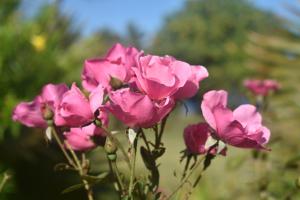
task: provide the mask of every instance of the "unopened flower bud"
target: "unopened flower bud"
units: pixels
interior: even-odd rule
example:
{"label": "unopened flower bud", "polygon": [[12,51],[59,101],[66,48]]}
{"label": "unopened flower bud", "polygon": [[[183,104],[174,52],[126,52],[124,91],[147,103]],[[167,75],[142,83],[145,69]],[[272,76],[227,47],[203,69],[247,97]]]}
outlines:
{"label": "unopened flower bud", "polygon": [[52,120],[54,115],[53,111],[47,106],[46,106],[43,108],[42,109],[43,118],[46,120]]}
{"label": "unopened flower bud", "polygon": [[102,123],[101,120],[97,119],[94,121],[94,122],[97,127],[102,127]]}
{"label": "unopened flower bud", "polygon": [[52,119],[48,119],[50,120],[47,120],[47,125],[49,126],[53,126],[53,124],[54,124]]}
{"label": "unopened flower bud", "polygon": [[122,88],[123,84],[123,83],[120,79],[113,77],[111,77],[110,82],[109,82],[111,86],[113,89],[114,90],[116,90]]}
{"label": "unopened flower bud", "polygon": [[106,136],[106,140],[104,148],[107,154],[115,154],[117,150],[117,146],[113,138],[112,138],[108,136],[107,138]]}

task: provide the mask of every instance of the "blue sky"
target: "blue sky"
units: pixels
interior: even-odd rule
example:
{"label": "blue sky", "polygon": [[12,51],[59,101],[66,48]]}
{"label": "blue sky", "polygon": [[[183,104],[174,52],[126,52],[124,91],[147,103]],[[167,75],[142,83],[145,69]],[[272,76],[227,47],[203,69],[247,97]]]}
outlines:
{"label": "blue sky", "polygon": [[[116,31],[123,34],[129,21],[135,24],[149,37],[162,26],[163,20],[166,15],[180,9],[184,3],[185,0],[63,0],[62,8],[64,12],[68,13],[74,16],[79,25],[83,28],[83,34],[88,35],[101,28],[106,27]],[[280,15],[287,16],[286,8],[284,6],[285,4],[290,3],[294,6],[297,0],[249,0],[251,1],[260,8],[273,11]],[[55,0],[25,0],[24,9],[29,9],[29,12],[33,12],[40,5],[44,2],[52,2]]]}
{"label": "blue sky", "polygon": [[63,7],[67,12],[80,13],[79,20],[83,22],[87,23],[86,32],[88,33],[96,30],[100,27],[109,27],[119,32],[124,32],[128,23],[132,22],[135,24],[145,32],[149,33],[153,33],[158,29],[162,22],[163,17],[168,14],[175,10],[181,9],[179,8],[184,4],[184,0],[116,0],[77,0],[77,5],[70,6],[69,2],[72,0],[66,0]]}

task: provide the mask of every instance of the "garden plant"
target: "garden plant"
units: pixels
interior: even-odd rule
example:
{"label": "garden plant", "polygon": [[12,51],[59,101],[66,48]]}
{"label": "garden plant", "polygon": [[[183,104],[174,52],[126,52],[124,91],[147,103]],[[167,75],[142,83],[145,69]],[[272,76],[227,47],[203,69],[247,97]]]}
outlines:
{"label": "garden plant", "polygon": [[[73,191],[81,188],[85,189],[89,200],[94,200],[93,190],[99,182],[105,181],[112,184],[121,199],[174,199],[178,192],[184,192],[187,200],[201,179],[203,174],[218,156],[226,157],[228,145],[241,149],[250,149],[259,154],[266,154],[272,150],[267,146],[272,132],[264,125],[262,114],[268,93],[279,89],[278,83],[271,80],[245,80],[245,86],[257,96],[255,105],[243,104],[232,110],[228,105],[228,92],[219,88],[205,92],[203,96],[198,101],[198,106],[202,113],[204,119],[195,124],[186,124],[186,128],[182,131],[186,149],[173,158],[179,160],[184,169],[180,174],[180,180],[171,192],[165,192],[160,185],[160,159],[168,149],[164,142],[165,127],[176,106],[183,105],[184,101],[195,96],[201,88],[200,83],[203,79],[212,78],[206,68],[200,65],[192,65],[168,55],[162,56],[147,54],[133,47],[126,47],[117,43],[101,58],[94,58],[85,60],[81,76],[81,84],[74,83],[70,87],[63,83],[57,84],[47,83],[32,101],[19,103],[14,110],[12,118],[28,127],[44,129],[45,138],[48,142],[57,144],[65,158],[65,163],[58,163],[56,169],[76,171],[80,177],[82,182],[65,189],[64,193]],[[101,148],[106,154],[109,171],[105,171],[99,174],[90,173],[91,162],[86,153],[94,150],[97,146]],[[137,172],[136,164],[139,157],[144,164],[144,170],[142,174]],[[122,123],[124,130],[115,129],[112,120]],[[120,168],[125,163],[126,169]]]}

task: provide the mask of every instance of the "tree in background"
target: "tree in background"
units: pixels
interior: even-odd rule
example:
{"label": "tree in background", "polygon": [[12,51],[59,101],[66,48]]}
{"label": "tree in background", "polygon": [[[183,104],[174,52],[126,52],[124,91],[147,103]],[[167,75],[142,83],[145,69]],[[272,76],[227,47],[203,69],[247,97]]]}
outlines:
{"label": "tree in background", "polygon": [[[267,122],[272,126],[272,150],[267,168],[267,173],[258,181],[248,182],[244,180],[251,180],[251,167],[254,163],[243,162],[249,155],[235,155],[224,167],[229,178],[224,177],[224,171],[219,172],[213,171],[215,177],[202,186],[199,193],[195,196],[195,200],[199,197],[217,199],[221,198],[228,199],[250,199],[255,195],[260,194],[262,199],[290,199],[299,197],[294,181],[299,174],[299,154],[294,152],[299,152],[299,122],[300,114],[299,110],[300,92],[299,82],[300,46],[298,25],[274,15],[258,9],[253,6],[247,1],[234,0],[230,1],[214,0],[202,0],[198,1],[187,1],[183,9],[169,16],[155,39],[152,47],[153,51],[162,54],[169,54],[195,64],[201,63],[208,68],[210,73],[209,86],[216,88],[230,88],[235,90],[242,87],[242,80],[250,76],[262,79],[275,78],[283,85],[280,94],[271,97],[269,108],[266,114],[268,118]],[[300,16],[300,11],[296,7],[292,7],[296,16]],[[259,193],[253,192],[253,188],[259,189]],[[215,194],[206,191],[219,191]],[[241,177],[235,178],[233,184],[232,177]],[[222,181],[218,179],[222,174]],[[249,170],[247,175],[244,170]],[[237,100],[241,101],[240,95]],[[239,170],[244,172],[239,174]],[[212,188],[208,187],[210,183]]]}
{"label": "tree in background", "polygon": [[60,60],[60,62],[63,67],[68,72],[63,79],[69,81],[73,80],[80,81],[80,76],[77,75],[81,73],[83,64],[85,59],[91,58],[102,57],[106,52],[107,48],[113,45],[114,43],[122,41],[122,39],[120,35],[108,29],[102,29],[88,37],[80,38],[77,42],[73,44]]}
{"label": "tree in background", "polygon": [[91,35],[87,37],[83,37],[78,40],[74,43],[71,46],[67,52],[65,52],[63,57],[61,57],[60,62],[63,67],[68,72],[63,79],[69,81],[74,80],[80,81],[78,76],[81,72],[83,64],[85,59],[99,57],[97,58],[103,57],[106,52],[107,48],[111,47],[114,43],[121,43],[127,46],[134,46],[140,49],[142,48],[143,33],[140,30],[135,24],[129,23],[125,34],[121,34],[114,31],[108,28],[104,28],[97,31]]}
{"label": "tree in background", "polygon": [[[39,130],[35,130],[38,134],[31,134],[33,131],[20,126],[16,123],[12,122],[11,118],[12,110],[18,101],[23,100],[31,99],[35,93],[39,91],[44,84],[48,82],[60,82],[70,68],[64,68],[60,61],[63,55],[76,40],[79,35],[79,31],[74,27],[72,18],[66,15],[61,12],[59,3],[53,4],[46,4],[39,9],[32,17],[25,17],[25,14],[21,9],[22,0],[5,0],[0,2],[0,39],[1,43],[0,60],[0,100],[0,173],[1,173],[9,167],[15,174],[13,180],[6,184],[4,189],[2,184],[10,175],[11,171],[0,174],[1,187],[0,191],[10,192],[14,182],[18,185],[23,185],[23,187],[17,187],[19,191],[25,187],[30,185],[25,179],[29,178],[21,175],[26,174],[34,178],[34,174],[39,174],[39,169],[47,168],[48,164],[39,161],[38,157],[48,157],[46,162],[50,163],[57,158],[53,150],[49,153],[43,151],[43,134],[39,133]],[[43,184],[40,183],[33,187],[40,191],[44,190]],[[18,135],[23,136],[14,141],[13,137]],[[38,167],[32,163],[38,162]],[[51,180],[47,177],[49,183],[51,186]],[[1,200],[6,197],[1,195]],[[26,193],[19,192],[21,195]],[[34,151],[39,153],[32,153]]]}
{"label": "tree in background", "polygon": [[60,63],[62,55],[79,36],[79,32],[73,26],[72,18],[61,13],[58,3],[44,6],[31,18],[24,20],[24,14],[19,9],[21,2],[20,0],[9,1],[0,1],[0,19],[1,23],[0,30],[0,36],[1,46],[6,48],[1,48],[0,57],[0,75],[1,73],[0,88],[1,93],[0,96],[0,137],[7,136],[18,133],[19,126],[11,122],[10,118],[13,107],[18,100],[22,99],[31,98],[33,94],[40,90],[41,86],[48,82],[58,82],[64,75],[66,71],[63,68]]}
{"label": "tree in background", "polygon": [[[13,107],[21,100],[25,101],[31,99],[34,95],[40,91],[43,85],[50,82],[55,83],[59,83],[62,79],[68,83],[72,80],[79,80],[78,72],[82,69],[84,59],[102,56],[110,45],[116,42],[122,41],[121,37],[115,32],[108,30],[100,30],[93,35],[87,38],[81,38],[79,29],[75,25],[74,21],[72,17],[63,13],[60,9],[61,5],[59,1],[41,6],[33,16],[27,17],[22,8],[22,0],[9,0],[0,2],[0,22],[1,20],[0,33],[1,48],[0,55],[0,72],[1,76],[0,85],[0,160],[0,191],[10,192],[12,184],[17,186],[12,190],[17,193],[17,199],[40,199],[41,195],[48,194],[44,199],[83,199],[82,192],[79,191],[69,195],[61,195],[61,191],[69,185],[77,178],[70,174],[69,178],[64,178],[58,173],[53,170],[54,164],[60,162],[60,158],[55,148],[45,148],[44,134],[39,130],[32,130],[22,127],[17,123],[12,122],[11,118]],[[2,181],[5,180],[6,173],[1,174],[9,167],[9,173],[13,172],[13,180],[9,181],[2,190]],[[43,175],[45,182],[40,182],[36,181]],[[16,199],[12,195],[10,199]],[[17,135],[21,137],[11,137]]]}
{"label": "tree in background", "polygon": [[277,79],[280,83],[282,88],[280,93],[271,97],[269,108],[269,117],[273,127],[273,144],[273,155],[274,153],[272,167],[278,170],[273,170],[269,176],[271,179],[268,185],[269,194],[283,199],[295,199],[299,198],[298,188],[300,183],[298,179],[294,185],[296,177],[299,177],[300,161],[299,135],[300,103],[300,88],[299,84],[300,72],[300,49],[299,24],[297,24],[300,14],[300,4],[293,6],[287,3],[286,7],[294,17],[294,21],[284,19],[286,23],[282,27],[286,32],[286,34],[278,35],[272,35],[253,33],[249,33],[249,42],[245,48],[249,56],[247,63],[247,67],[251,70],[252,74],[260,78],[267,78],[272,77]]}
{"label": "tree in background", "polygon": [[137,25],[136,25],[133,23],[129,23],[127,26],[127,33],[124,40],[125,40],[125,43],[129,45],[134,46],[137,48],[142,49],[142,47],[145,45],[142,45],[142,40],[144,35],[143,32],[141,32]]}
{"label": "tree in background", "polygon": [[272,14],[259,10],[247,1],[243,0],[233,0],[229,1],[217,0],[207,0],[193,1],[191,0],[186,2],[183,9],[167,17],[165,23],[155,38],[151,48],[153,52],[161,54],[169,54],[191,63],[198,64],[200,63],[209,68],[210,74],[220,81],[208,82],[211,87],[220,86],[229,88],[237,86],[247,73],[245,66],[245,62],[247,55],[244,48],[248,40],[247,35],[249,31],[255,31],[267,34],[272,34],[279,29],[280,20]]}
{"label": "tree in background", "polygon": [[[275,77],[279,79],[285,89],[272,103],[272,110],[280,123],[272,124],[276,126],[274,134],[281,132],[280,137],[289,135],[287,143],[290,148],[281,149],[281,144],[277,149],[281,158],[275,157],[275,161],[299,151],[297,129],[300,114],[299,109],[300,92],[299,85],[299,34],[291,31],[282,25],[284,21],[271,14],[256,8],[245,0],[202,0],[196,1],[188,0],[183,9],[169,16],[161,30],[157,34],[149,51],[153,53],[173,55],[178,58],[194,64],[202,64],[209,68],[210,75],[214,79],[208,79],[209,88],[238,88],[241,84],[241,80],[249,74],[263,78]],[[24,20],[19,8],[21,0],[5,0],[0,2],[0,36],[1,46],[0,57],[0,107],[0,136],[9,136],[13,133],[20,133],[18,124],[10,122],[12,109],[19,100],[31,99],[46,82],[59,82],[63,78],[68,81],[79,80],[78,74],[85,58],[101,57],[109,46],[116,42],[121,42],[128,45],[142,46],[142,34],[135,25],[129,24],[126,36],[107,29],[101,30],[89,37],[79,38],[80,31],[74,27],[74,19],[62,13],[58,3],[44,6],[33,17]],[[276,197],[286,195],[285,190],[294,188],[293,179],[297,173],[291,174],[284,174],[275,172],[278,179],[274,180],[271,190]],[[35,164],[18,166],[18,171],[28,175],[33,180],[37,180],[30,176],[33,170],[39,176],[45,176],[39,168],[48,168],[53,165],[34,158]],[[6,141],[7,149],[0,147],[1,152],[10,152],[10,156],[16,152],[32,159],[34,153],[30,151],[27,155],[18,144],[12,145]],[[28,180],[23,177],[23,194],[30,193],[27,189],[34,188],[28,184]],[[40,157],[48,156],[50,161],[55,153],[48,150],[42,153],[39,150]],[[61,181],[53,181],[51,176],[60,176],[50,168],[47,181],[57,183]],[[56,184],[53,190],[49,199],[54,199],[61,190]],[[237,194],[227,189],[228,199],[235,198]],[[40,185],[36,190],[48,190],[42,186],[52,184],[47,182]],[[236,166],[241,163],[238,156],[232,159]],[[212,193],[206,198],[212,198],[225,193]],[[288,163],[295,168],[295,162],[288,162],[293,158],[285,158]],[[33,141],[26,140],[21,146],[25,146]],[[40,138],[34,138],[37,142],[33,145],[44,145],[38,143]],[[245,183],[234,180],[239,185],[245,185]],[[296,159],[296,169],[298,169],[299,159]],[[225,172],[230,174],[230,169]],[[286,180],[284,176],[290,176]],[[205,195],[204,190],[200,193]],[[103,191],[108,189],[104,187]],[[64,196],[60,197],[69,199]]]}

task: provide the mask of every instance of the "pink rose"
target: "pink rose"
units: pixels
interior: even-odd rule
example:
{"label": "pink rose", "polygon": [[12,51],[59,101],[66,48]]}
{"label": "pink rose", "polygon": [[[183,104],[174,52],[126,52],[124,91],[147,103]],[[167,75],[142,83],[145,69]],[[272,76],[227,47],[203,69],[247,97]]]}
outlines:
{"label": "pink rose", "polygon": [[123,46],[119,43],[116,43],[109,51],[107,55],[106,54],[106,59],[118,64],[124,65],[126,68],[130,70],[131,68],[131,67],[135,66],[135,58],[140,52],[136,48],[132,47],[127,47],[127,48]]}
{"label": "pink rose", "polygon": [[[208,140],[210,139],[213,143],[214,140],[211,135],[211,129],[207,123],[197,123],[199,124],[188,125],[184,130],[184,139],[188,152],[189,152],[193,154],[205,154],[209,153],[215,155],[219,153],[220,154],[225,156],[227,148],[226,147],[214,146],[217,142],[216,140],[216,143],[209,144]],[[219,150],[218,152],[218,148],[222,148]]]}
{"label": "pink rose", "polygon": [[206,68],[202,66],[193,66],[192,68],[191,66],[192,72],[190,76],[184,86],[180,88],[179,89],[174,95],[174,98],[177,99],[185,99],[193,97],[198,91],[199,89],[199,85],[200,81],[201,81],[209,76],[208,72]]}
{"label": "pink rose", "polygon": [[102,129],[92,124],[89,125],[81,128],[71,128],[70,131],[64,133],[66,140],[73,150],[79,151],[83,151],[92,149],[92,148],[96,147],[96,143],[94,141],[104,140],[105,136],[105,134]]}
{"label": "pink rose", "polygon": [[100,85],[91,92],[88,99],[75,84],[74,82],[71,89],[64,94],[59,107],[57,110],[56,120],[55,120],[58,125],[65,125],[73,127],[80,127],[92,122],[95,118],[96,111],[100,111],[99,109],[102,105],[104,92],[104,88]]}
{"label": "pink rose", "polygon": [[56,85],[52,84],[48,84],[44,86],[42,90],[41,96],[43,100],[43,102],[50,106],[53,111],[54,111],[57,106],[59,105],[63,95],[67,90],[68,92],[68,86],[65,84],[58,84]]}
{"label": "pink rose", "polygon": [[46,121],[45,121],[43,116],[45,108],[49,109],[54,113],[60,102],[63,95],[68,89],[68,87],[64,84],[48,84],[43,87],[41,95],[37,96],[32,102],[22,102],[16,106],[16,107],[13,112],[13,120],[18,121],[23,124],[30,127],[41,127],[43,128],[47,126]]}
{"label": "pink rose", "polygon": [[251,91],[254,95],[259,95],[266,96],[270,93],[269,92],[278,90],[280,87],[279,83],[277,81],[273,80],[256,80],[252,79],[254,80],[245,80],[244,82],[244,86]]}
{"label": "pink rose", "polygon": [[264,149],[264,145],[268,142],[270,137],[270,130],[262,125],[262,117],[257,111],[255,106],[246,104],[240,106],[233,111],[227,108],[227,92],[222,90],[218,91],[213,90],[206,93],[204,96],[201,106],[202,112],[204,117],[206,121],[214,131],[213,131],[212,135],[216,138],[230,145],[243,148],[247,148]]}
{"label": "pink rose", "polygon": [[171,96],[177,92],[180,88],[184,87],[192,75],[192,70],[190,65],[184,62],[175,60],[173,57],[168,56],[162,57],[149,55],[145,56],[137,56],[137,67],[134,67],[133,70],[136,76],[136,84],[140,90],[147,94],[151,99],[160,100]]}
{"label": "pink rose", "polygon": [[125,124],[130,127],[150,127],[154,125],[160,121],[172,110],[175,105],[174,101],[172,99],[168,98],[161,101],[155,101],[151,100],[148,96],[137,92],[130,91],[129,87],[115,91],[111,92],[109,95],[111,103],[108,108],[113,115]]}
{"label": "pink rose", "polygon": [[208,149],[204,147],[207,140],[210,135],[209,129],[209,125],[205,123],[199,123],[197,124],[187,126],[184,130],[184,140],[188,150],[192,153],[195,154],[204,154],[206,153]]}
{"label": "pink rose", "polygon": [[43,117],[43,115],[41,111],[42,105],[41,97],[39,96],[38,96],[31,102],[22,102],[18,104],[15,108],[13,112],[13,116],[12,117],[14,121],[18,121],[24,125],[30,127],[38,127],[43,128],[47,126],[46,122]]}
{"label": "pink rose", "polygon": [[109,51],[105,58],[101,59],[89,59],[85,61],[84,68],[82,74],[82,84],[85,89],[89,91],[95,88],[100,84],[109,90],[111,89],[110,81],[112,77],[119,80],[119,81],[127,83],[132,77],[133,73],[131,69],[134,64],[135,66],[134,57],[138,54],[138,50],[132,47],[126,48],[121,45],[117,43],[117,44],[112,47]]}
{"label": "pink rose", "polygon": [[82,78],[82,84],[85,89],[89,91],[93,90],[95,88],[100,84],[104,86],[106,88],[110,90],[111,88],[110,83],[111,77],[116,78],[121,81],[124,82],[128,80],[126,80],[127,74],[127,69],[122,65],[116,64],[104,59],[91,59],[85,61]]}

